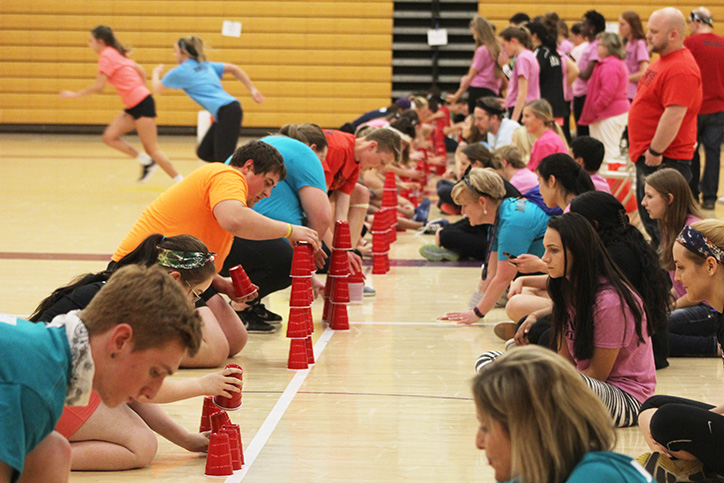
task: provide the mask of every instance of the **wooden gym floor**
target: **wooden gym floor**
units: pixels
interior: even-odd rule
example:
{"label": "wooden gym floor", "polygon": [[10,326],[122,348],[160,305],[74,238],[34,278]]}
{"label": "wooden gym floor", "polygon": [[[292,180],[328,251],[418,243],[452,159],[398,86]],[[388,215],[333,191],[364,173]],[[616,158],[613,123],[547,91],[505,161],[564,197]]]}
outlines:
{"label": "wooden gym floor", "polygon": [[[388,275],[370,277],[378,295],[348,309],[352,330],[334,333],[315,322],[316,365],[304,372],[285,369],[289,344],[283,329],[274,335],[251,335],[247,347],[234,359],[245,368],[244,406],[230,417],[241,425],[247,465],[226,482],[274,482],[410,481],[421,482],[458,481],[494,482],[484,454],[473,445],[477,426],[469,387],[475,359],[482,351],[504,347],[492,332],[493,323],[506,319],[502,309],[495,309],[481,326],[459,327],[435,320],[442,312],[465,308],[480,271],[473,263],[427,262],[417,253],[418,248],[432,239],[431,235],[400,234],[391,251],[392,269]],[[85,272],[101,270],[142,209],[172,183],[159,169],[145,185],[137,185],[138,163],[103,145],[99,136],[0,134],[0,200],[2,205],[0,247],[0,311],[25,316],[56,287]],[[161,438],[156,459],[145,469],[122,472],[73,472],[70,482],[141,482],[152,481],[205,482],[203,455],[191,454]],[[721,361],[714,359],[670,359],[671,367],[658,372],[658,393],[680,395],[717,404],[724,400],[724,378]],[[202,165],[194,156],[193,137],[161,137],[160,145],[183,175]],[[189,431],[198,430],[202,399],[197,398],[164,406],[167,411]],[[618,450],[635,457],[647,449],[636,428],[618,430]],[[287,317],[289,290],[270,296],[269,308]],[[174,377],[187,378],[204,375],[208,370],[183,370]],[[314,303],[315,321],[321,317],[321,301]],[[437,208],[432,208],[431,219],[438,216]],[[724,208],[717,206],[717,215],[723,216]]]}

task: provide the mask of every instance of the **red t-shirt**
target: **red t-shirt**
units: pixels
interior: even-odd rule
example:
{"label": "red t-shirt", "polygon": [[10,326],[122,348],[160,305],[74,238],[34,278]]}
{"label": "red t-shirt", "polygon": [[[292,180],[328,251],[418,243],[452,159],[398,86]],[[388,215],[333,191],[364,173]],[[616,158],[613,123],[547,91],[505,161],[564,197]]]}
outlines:
{"label": "red t-shirt", "polygon": [[327,139],[329,150],[323,165],[327,187],[328,191],[338,190],[346,194],[351,194],[357,182],[360,172],[360,165],[356,162],[354,152],[356,140],[355,135],[336,130],[323,130]]}
{"label": "red t-shirt", "polygon": [[636,162],[649,147],[665,108],[673,105],[686,106],[687,110],[680,128],[675,138],[663,153],[666,158],[685,160],[692,160],[697,137],[697,117],[702,100],[701,74],[694,58],[688,49],[682,48],[658,59],[649,66],[639,82],[638,90],[629,112],[629,150],[632,161]]}
{"label": "red t-shirt", "polygon": [[684,40],[684,44],[692,54],[700,68],[702,80],[703,96],[702,106],[698,114],[709,114],[724,111],[724,38],[713,33],[691,35]]}

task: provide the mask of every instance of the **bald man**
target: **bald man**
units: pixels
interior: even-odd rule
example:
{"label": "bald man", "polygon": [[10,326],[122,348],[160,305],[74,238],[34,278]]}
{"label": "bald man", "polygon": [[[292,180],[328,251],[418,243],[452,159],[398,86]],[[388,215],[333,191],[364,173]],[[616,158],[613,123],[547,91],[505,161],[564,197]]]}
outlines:
{"label": "bald man", "polygon": [[700,179],[700,161],[698,148],[692,160],[692,177],[690,184],[694,196],[697,200],[701,191],[703,209],[714,210],[719,184],[721,145],[724,140],[724,38],[713,33],[713,19],[711,13],[705,8],[701,7],[691,11],[688,22],[691,35],[684,40],[684,44],[692,54],[700,68],[702,77],[703,99],[697,118],[698,145],[703,146],[705,158],[703,174]]}
{"label": "bald man", "polygon": [[641,218],[654,246],[658,247],[660,237],[657,225],[648,215],[647,210],[641,206],[646,176],[663,167],[675,168],[688,180],[692,178],[691,163],[695,149],[697,133],[697,117],[702,101],[702,84],[700,70],[692,54],[684,47],[685,19],[681,12],[673,7],[655,11],[649,18],[646,39],[651,52],[657,53],[661,56],[649,66],[639,82],[638,90],[629,113],[629,153],[637,168],[637,199]]}

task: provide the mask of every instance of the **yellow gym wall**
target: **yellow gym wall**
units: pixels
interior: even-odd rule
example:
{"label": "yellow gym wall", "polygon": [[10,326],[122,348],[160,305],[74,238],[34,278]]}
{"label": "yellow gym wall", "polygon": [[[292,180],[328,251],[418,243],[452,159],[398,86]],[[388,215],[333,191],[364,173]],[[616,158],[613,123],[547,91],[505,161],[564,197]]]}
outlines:
{"label": "yellow gym wall", "polygon": [[[149,72],[158,64],[173,67],[172,45],[181,36],[192,34],[202,37],[210,48],[207,52],[209,60],[238,64],[247,72],[267,100],[261,105],[253,103],[244,86],[231,77],[223,81],[225,88],[242,102],[245,127],[275,127],[288,122],[314,122],[326,127],[336,127],[362,113],[389,104],[391,90],[393,0],[242,1],[238,0],[1,0],[0,5],[0,124],[107,124],[122,108],[121,101],[109,85],[102,94],[79,99],[60,100],[57,94],[62,89],[78,90],[93,83],[97,72],[97,56],[87,45],[90,28],[103,24],[111,26],[123,44],[132,50],[130,55]],[[523,11],[532,16],[554,10],[571,25],[588,9],[595,8],[610,22],[615,22],[620,12],[627,9],[637,10],[644,19],[662,4],[645,0],[635,4],[611,3],[595,5],[579,0],[542,5],[537,3],[515,3],[504,0],[493,0],[479,4],[479,12],[502,29],[512,14]],[[156,97],[159,126],[195,126],[198,107],[182,91],[169,91]],[[241,38],[223,37],[220,32],[224,19],[242,22]],[[700,3],[688,0],[675,3],[686,15]],[[715,20],[724,18],[724,5],[709,5]]]}

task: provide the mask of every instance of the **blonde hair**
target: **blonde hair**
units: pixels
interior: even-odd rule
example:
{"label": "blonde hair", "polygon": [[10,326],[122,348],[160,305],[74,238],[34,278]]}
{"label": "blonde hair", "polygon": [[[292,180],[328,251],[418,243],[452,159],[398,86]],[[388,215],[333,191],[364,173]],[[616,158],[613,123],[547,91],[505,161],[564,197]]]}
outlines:
{"label": "blonde hair", "polygon": [[470,21],[469,26],[475,33],[475,49],[476,49],[483,45],[487,48],[490,55],[493,60],[495,77],[498,78],[502,78],[503,72],[497,61],[500,51],[500,46],[496,38],[493,26],[488,20],[478,15],[477,15]]}
{"label": "blonde hair", "polygon": [[501,176],[491,168],[472,168],[466,176],[467,180],[465,178],[454,186],[451,195],[456,204],[462,204],[460,201],[463,196],[466,196],[468,200],[474,200],[482,196],[495,200],[502,200],[505,196],[505,187]]}
{"label": "blonde hair", "polygon": [[536,139],[532,134],[528,133],[525,126],[520,126],[513,131],[511,143],[514,146],[520,149],[523,155],[523,160],[527,166],[527,164],[531,154],[533,144],[535,143]]}
{"label": "blonde hair", "polygon": [[427,99],[421,96],[411,96],[410,99],[415,109],[421,109],[429,106]]}
{"label": "blonde hair", "polygon": [[[706,219],[691,224],[690,227],[704,235],[710,241],[720,249],[724,250],[724,221],[715,219]],[[687,249],[686,253],[688,257],[699,265],[703,264],[706,258]]]}
{"label": "blonde hair", "polygon": [[204,52],[204,43],[201,38],[194,36],[187,36],[181,38],[177,41],[177,45],[181,52],[186,53],[191,58],[199,62],[204,62],[207,60]]}
{"label": "blonde hair", "polygon": [[556,122],[553,116],[552,108],[549,102],[544,99],[536,99],[538,100],[531,101],[525,104],[524,109],[528,108],[532,115],[542,120],[547,128],[552,130],[561,138],[568,151],[568,144],[561,128]]}
{"label": "blonde hair", "polygon": [[527,346],[512,350],[484,368],[473,380],[472,389],[476,407],[483,419],[500,423],[511,439],[511,477],[519,477],[522,483],[544,482],[559,483],[566,481],[574,468],[589,451],[612,451],[616,440],[613,424],[607,410],[599,398],[587,387],[574,367],[553,351],[537,346]]}
{"label": "blonde hair", "polygon": [[137,265],[129,265],[116,271],[106,284],[79,315],[86,326],[90,335],[101,334],[122,323],[130,325],[133,331],[134,351],[165,347],[170,341],[177,341],[186,349],[189,356],[194,356],[198,350],[202,341],[201,327],[202,323],[182,286],[169,275],[166,270],[157,265],[149,267]]}
{"label": "blonde hair", "polygon": [[502,167],[502,161],[504,160],[513,167],[517,169],[525,168],[527,164],[525,160],[523,151],[518,147],[512,144],[510,145],[502,146],[496,149],[493,154],[493,157],[498,160]]}

